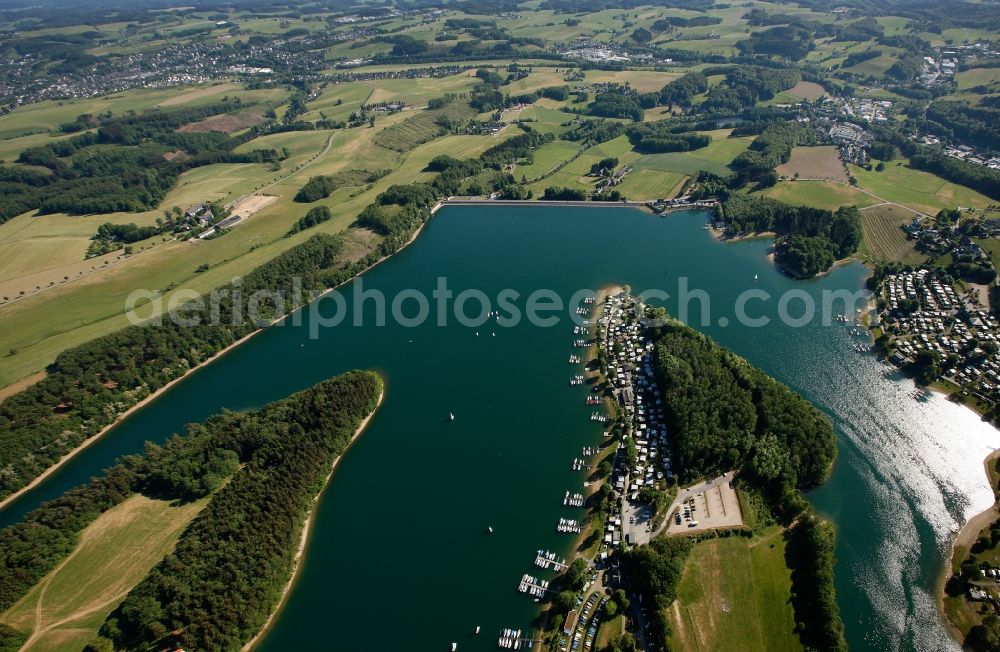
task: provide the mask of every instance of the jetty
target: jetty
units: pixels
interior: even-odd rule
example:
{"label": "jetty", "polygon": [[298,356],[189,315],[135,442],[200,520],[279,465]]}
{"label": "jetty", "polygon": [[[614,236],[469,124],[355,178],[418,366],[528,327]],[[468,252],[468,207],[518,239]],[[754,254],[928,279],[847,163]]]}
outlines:
{"label": "jetty", "polygon": [[501,631],[498,641],[498,647],[504,649],[531,649],[535,643],[540,641],[527,636],[522,636],[522,630],[510,628],[506,628]]}
{"label": "jetty", "polygon": [[519,592],[527,594],[537,598],[542,598],[549,590],[549,581],[541,580],[526,573],[522,577],[517,589]]}
{"label": "jetty", "polygon": [[559,559],[555,553],[540,549],[537,553],[534,563],[538,566],[547,570],[551,569],[560,572],[566,570],[569,566],[566,562],[565,558]]}
{"label": "jetty", "polygon": [[582,532],[582,526],[580,522],[572,519],[560,518],[556,530],[560,533],[578,534]]}

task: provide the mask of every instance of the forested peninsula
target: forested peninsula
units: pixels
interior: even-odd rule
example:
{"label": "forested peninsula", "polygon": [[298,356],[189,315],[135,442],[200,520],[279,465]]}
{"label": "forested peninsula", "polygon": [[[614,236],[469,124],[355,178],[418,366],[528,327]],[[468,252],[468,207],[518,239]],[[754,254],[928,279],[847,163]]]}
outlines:
{"label": "forested peninsula", "polygon": [[[846,650],[844,629],[836,599],[833,569],[835,535],[832,526],[815,515],[802,493],[826,481],[836,454],[836,437],[829,419],[802,397],[704,335],[656,310],[653,314],[661,325],[655,326],[654,372],[666,410],[674,460],[681,485],[734,469],[742,490],[757,497],[754,509],[765,520],[783,525],[788,546],[786,563],[792,570],[792,596],[798,634],[807,650]],[[692,546],[692,537],[661,537],[626,553],[625,566],[634,586],[657,611],[652,623],[660,640],[669,640],[671,629],[668,607],[674,602],[684,563]]]}
{"label": "forested peninsula", "polygon": [[[137,494],[163,500],[187,502],[209,497],[207,504],[180,537],[173,551],[141,581],[107,619],[89,650],[187,649],[204,650],[236,650],[255,636],[277,606],[294,569],[304,523],[334,464],[376,408],[384,388],[380,377],[372,372],[353,370],[249,413],[224,412],[190,428],[186,435],[172,437],[163,445],[148,444],[144,455],[127,456],[88,485],[76,488],[30,513],[22,522],[0,531],[0,611],[8,609],[75,549],[82,530],[106,511]],[[4,627],[0,637],[3,649],[16,649],[27,634]]]}

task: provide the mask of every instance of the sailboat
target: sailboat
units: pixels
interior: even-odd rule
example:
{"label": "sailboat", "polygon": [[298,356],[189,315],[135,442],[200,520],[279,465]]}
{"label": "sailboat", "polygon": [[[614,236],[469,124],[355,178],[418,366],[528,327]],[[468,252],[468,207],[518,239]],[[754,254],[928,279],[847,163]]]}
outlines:
{"label": "sailboat", "polygon": [[754,279],[752,279],[756,282],[758,279],[758,274],[755,274]]}

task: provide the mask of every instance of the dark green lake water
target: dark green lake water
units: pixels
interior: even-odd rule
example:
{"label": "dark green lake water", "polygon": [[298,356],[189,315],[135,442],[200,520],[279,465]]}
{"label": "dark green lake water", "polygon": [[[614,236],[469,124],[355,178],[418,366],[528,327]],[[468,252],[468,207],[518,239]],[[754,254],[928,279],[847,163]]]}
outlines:
{"label": "dark green lake water", "polygon": [[[585,388],[569,386],[572,324],[564,311],[556,327],[447,324],[376,326],[370,301],[362,328],[343,323],[310,340],[307,326],[278,325],[183,381],[71,461],[46,482],[0,513],[0,526],[16,521],[29,509],[98,473],[119,455],[140,450],[143,440],[158,440],[221,409],[251,409],[351,368],[376,368],[386,379],[386,400],[365,433],[344,457],[322,500],[301,577],[263,649],[444,650],[455,640],[462,650],[493,650],[500,627],[528,628],[536,606],[514,590],[522,573],[534,571],[533,552],[542,547],[567,552],[569,540],[553,531],[558,518],[575,512],[560,505],[565,490],[580,490],[584,475],[569,468],[582,447],[600,441],[600,428],[588,419]],[[841,446],[832,478],[809,498],[838,528],[837,590],[852,650],[955,649],[936,613],[932,591],[954,527],[993,501],[980,460],[1000,442],[1000,434],[968,411],[938,397],[915,401],[912,384],[851,348],[852,336],[843,324],[790,327],[776,319],[777,296],[793,289],[817,298],[825,290],[861,288],[866,274],[860,265],[841,266],[824,278],[802,283],[781,276],[768,261],[766,240],[719,244],[703,228],[702,214],[674,214],[665,219],[624,208],[498,207],[445,207],[413,245],[363,277],[364,287],[392,295],[411,288],[430,294],[441,276],[455,293],[472,287],[494,298],[507,287],[526,295],[543,287],[567,298],[579,289],[621,282],[638,291],[656,287],[676,296],[679,275],[711,296],[711,326],[698,327],[807,397],[834,418]],[[718,326],[720,316],[733,320],[736,297],[749,288],[763,289],[775,298],[751,304],[750,313],[773,318],[767,327]],[[470,636],[477,624],[484,629],[480,638]],[[665,303],[677,315],[673,298]]]}

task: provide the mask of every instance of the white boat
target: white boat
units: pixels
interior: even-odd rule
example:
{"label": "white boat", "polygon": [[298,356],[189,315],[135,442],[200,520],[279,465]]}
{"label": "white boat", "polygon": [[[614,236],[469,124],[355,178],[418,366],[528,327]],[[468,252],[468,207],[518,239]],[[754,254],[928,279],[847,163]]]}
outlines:
{"label": "white boat", "polygon": [[493,533],[493,529],[492,526],[489,526],[488,528],[488,532],[491,533]]}
{"label": "white boat", "polygon": [[475,630],[475,634],[479,634],[481,630],[481,627],[477,625]]}
{"label": "white boat", "polygon": [[449,415],[449,420],[452,421],[455,419],[455,415],[454,414],[450,412]]}
{"label": "white boat", "polygon": [[451,651],[454,652],[457,650],[457,643],[453,642],[451,645]]}
{"label": "white boat", "polygon": [[753,280],[756,282],[758,280],[758,276],[756,273]]}

